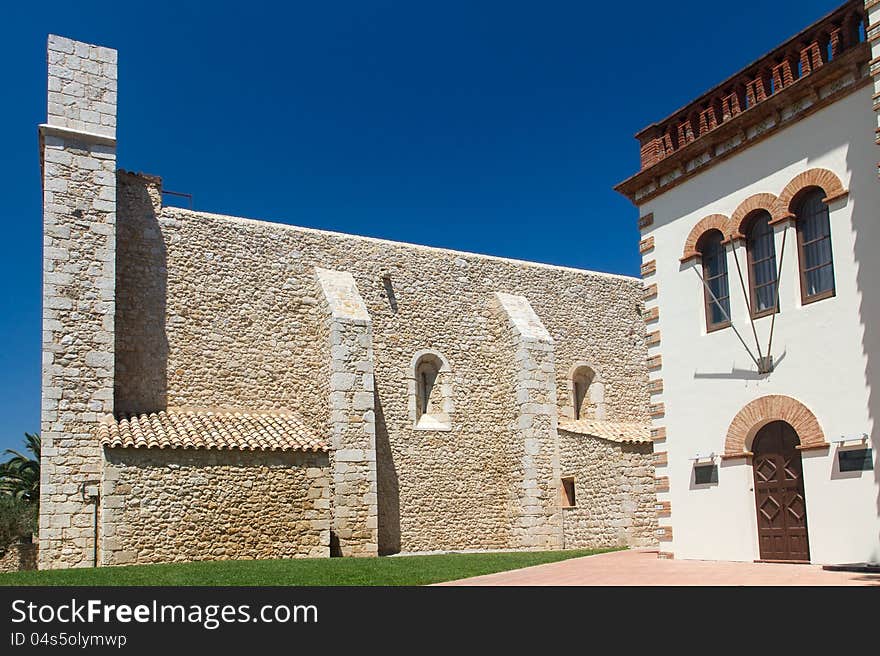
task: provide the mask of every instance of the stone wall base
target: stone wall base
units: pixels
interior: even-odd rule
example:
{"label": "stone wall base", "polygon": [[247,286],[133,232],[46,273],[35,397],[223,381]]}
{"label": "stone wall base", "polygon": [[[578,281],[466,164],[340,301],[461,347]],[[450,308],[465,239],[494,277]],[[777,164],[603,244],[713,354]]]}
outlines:
{"label": "stone wall base", "polygon": [[0,558],[0,572],[8,572],[29,570],[33,570],[37,569],[37,559],[38,545],[30,543],[13,543],[7,547],[6,551]]}

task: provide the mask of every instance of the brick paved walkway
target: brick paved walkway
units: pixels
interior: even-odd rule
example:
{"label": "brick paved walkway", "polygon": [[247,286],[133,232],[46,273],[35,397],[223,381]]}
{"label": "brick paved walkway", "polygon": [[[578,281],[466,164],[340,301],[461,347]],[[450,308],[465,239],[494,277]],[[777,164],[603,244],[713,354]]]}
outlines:
{"label": "brick paved walkway", "polygon": [[601,585],[622,586],[634,585],[669,586],[705,585],[724,586],[800,586],[880,585],[880,574],[868,574],[824,571],[819,565],[801,565],[685,560],[658,560],[654,551],[632,550],[566,560],[559,562],[454,581],[439,585],[496,585],[500,586],[577,585],[597,586]]}

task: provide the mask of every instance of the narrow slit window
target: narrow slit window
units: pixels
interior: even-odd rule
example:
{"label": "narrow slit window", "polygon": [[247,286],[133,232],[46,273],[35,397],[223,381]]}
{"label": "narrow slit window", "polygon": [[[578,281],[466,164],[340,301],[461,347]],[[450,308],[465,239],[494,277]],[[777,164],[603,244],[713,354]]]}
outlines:
{"label": "narrow slit window", "polygon": [[575,484],[575,480],[573,476],[562,478],[562,503],[563,507],[576,507]]}
{"label": "narrow slit window", "polygon": [[418,353],[414,358],[407,376],[410,415],[414,429],[423,430],[448,431],[452,429],[450,413],[453,407],[449,365],[441,355],[427,350]]}
{"label": "narrow slit window", "polygon": [[586,399],[587,385],[586,381],[582,378],[574,380],[574,389],[575,401],[574,405],[575,419],[580,419],[584,400]]}
{"label": "narrow slit window", "polygon": [[440,402],[438,398],[439,393],[435,388],[438,375],[438,365],[431,359],[426,359],[421,362],[417,368],[418,384],[418,416],[430,415],[438,413]]}

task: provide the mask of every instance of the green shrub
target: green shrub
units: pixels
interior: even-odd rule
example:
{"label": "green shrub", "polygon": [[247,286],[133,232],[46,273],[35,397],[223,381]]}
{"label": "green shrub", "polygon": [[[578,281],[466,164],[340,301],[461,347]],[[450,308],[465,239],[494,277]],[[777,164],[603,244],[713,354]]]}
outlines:
{"label": "green shrub", "polygon": [[37,519],[38,507],[36,503],[20,500],[10,496],[0,495],[0,553],[4,553],[8,546],[22,537],[30,537],[37,529]]}

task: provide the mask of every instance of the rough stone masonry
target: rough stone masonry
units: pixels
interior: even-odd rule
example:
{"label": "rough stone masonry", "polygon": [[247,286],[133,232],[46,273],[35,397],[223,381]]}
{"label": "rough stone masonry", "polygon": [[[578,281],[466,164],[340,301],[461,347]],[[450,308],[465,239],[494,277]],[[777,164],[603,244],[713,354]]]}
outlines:
{"label": "rough stone masonry", "polygon": [[[641,281],[634,278],[438,249],[162,206],[161,179],[115,170],[116,51],[50,35],[49,42],[49,120],[40,130],[44,193],[43,486],[40,514],[39,567],[49,568],[204,559],[347,556],[462,549],[537,549],[654,544],[656,523]],[[594,386],[586,391],[573,382],[573,371]]]}

